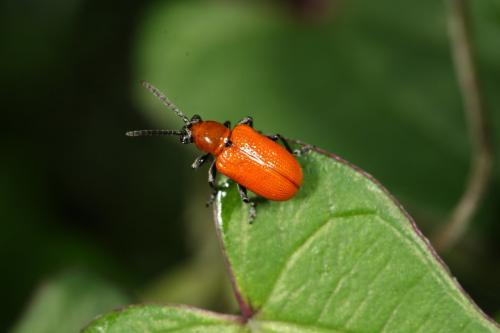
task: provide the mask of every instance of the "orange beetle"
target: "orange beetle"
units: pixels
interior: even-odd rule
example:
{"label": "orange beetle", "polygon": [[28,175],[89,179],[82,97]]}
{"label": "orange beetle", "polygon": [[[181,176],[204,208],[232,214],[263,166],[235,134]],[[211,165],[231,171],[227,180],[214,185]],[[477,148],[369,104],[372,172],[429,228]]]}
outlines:
{"label": "orange beetle", "polygon": [[[196,159],[192,165],[193,168],[198,168],[213,155],[214,159],[209,169],[208,181],[213,191],[209,204],[212,202],[217,191],[215,181],[217,171],[225,175],[237,183],[240,195],[244,202],[250,204],[250,216],[252,221],[255,216],[255,202],[248,200],[247,189],[264,198],[276,201],[285,201],[294,196],[302,184],[303,176],[302,170],[286,141],[278,134],[270,136],[266,136],[253,129],[253,121],[251,117],[247,117],[242,120],[231,130],[229,122],[221,123],[214,121],[203,121],[199,115],[195,115],[190,119],[186,116],[156,88],[148,82],[142,81],[143,85],[155,95],[170,109],[183,119],[185,125],[180,131],[170,130],[142,130],[126,132],[126,136],[136,136],[178,135],[181,142],[185,144],[194,143],[198,149],[206,153]],[[279,138],[285,147],[276,143]]]}

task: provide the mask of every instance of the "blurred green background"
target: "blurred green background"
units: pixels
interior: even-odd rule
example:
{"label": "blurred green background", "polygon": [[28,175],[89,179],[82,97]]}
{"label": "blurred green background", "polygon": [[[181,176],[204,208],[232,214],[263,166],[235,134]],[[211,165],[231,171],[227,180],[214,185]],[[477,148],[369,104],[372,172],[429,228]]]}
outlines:
{"label": "blurred green background", "polygon": [[[197,113],[206,119],[235,121],[252,114],[257,128],[268,133],[278,133],[316,145],[340,155],[374,175],[403,203],[429,238],[445,220],[463,190],[468,170],[470,148],[460,95],[453,70],[446,29],[445,5],[440,1],[301,0],[261,1],[121,1],[71,0],[35,1],[1,0],[0,5],[1,84],[0,235],[1,284],[0,329],[16,332],[71,332],[98,314],[125,304],[148,301],[189,303],[221,311],[235,312],[211,220],[211,211],[204,206],[208,193],[205,170],[195,172],[189,167],[196,154],[194,148],[180,145],[175,138],[146,138],[133,140],[124,136],[126,130],[148,128],[180,128],[181,122],[138,84],[140,78],[154,83],[189,115]],[[493,317],[500,314],[500,205],[500,169],[495,165],[489,192],[464,239],[444,257],[454,275],[483,310]],[[500,3],[496,0],[470,1],[480,74],[490,115],[496,154],[500,157],[500,113]]]}

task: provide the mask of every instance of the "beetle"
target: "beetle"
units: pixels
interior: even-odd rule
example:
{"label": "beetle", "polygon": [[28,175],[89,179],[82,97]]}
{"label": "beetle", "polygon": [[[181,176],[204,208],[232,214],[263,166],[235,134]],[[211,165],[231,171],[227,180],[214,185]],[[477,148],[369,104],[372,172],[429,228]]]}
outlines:
{"label": "beetle", "polygon": [[[185,125],[179,130],[136,130],[127,132],[126,135],[131,137],[175,135],[179,136],[181,143],[186,144],[194,143],[196,147],[205,153],[193,161],[192,168],[197,169],[213,156],[213,160],[208,173],[208,183],[212,190],[212,195],[207,205],[212,203],[217,192],[215,179],[218,172],[235,181],[243,202],[250,205],[250,222],[256,217],[255,202],[249,199],[247,192],[249,190],[266,199],[276,201],[284,201],[293,197],[297,192],[302,184],[303,178],[302,168],[295,158],[291,149],[286,140],[279,134],[267,136],[260,133],[253,128],[253,118],[245,117],[231,130],[229,121],[222,123],[210,120],[204,121],[199,115],[195,115],[190,119],[162,93],[155,87],[147,81],[140,81],[148,90],[161,100],[163,104],[183,120]],[[283,146],[277,144],[277,139],[282,142]]]}

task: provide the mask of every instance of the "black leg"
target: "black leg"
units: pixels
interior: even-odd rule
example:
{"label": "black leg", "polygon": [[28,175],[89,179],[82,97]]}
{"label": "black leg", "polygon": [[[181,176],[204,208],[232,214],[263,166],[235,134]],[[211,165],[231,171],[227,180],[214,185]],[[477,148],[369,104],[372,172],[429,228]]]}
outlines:
{"label": "black leg", "polygon": [[304,145],[298,149],[294,150],[294,154],[297,156],[301,156],[310,152],[314,147],[313,145]]}
{"label": "black leg", "polygon": [[246,188],[239,184],[238,185],[238,190],[241,198],[243,202],[249,205],[250,205],[249,216],[249,223],[253,223],[254,220],[256,216],[256,203],[250,200],[248,197]]}
{"label": "black leg", "polygon": [[274,134],[267,137],[274,141],[280,140],[281,142],[289,152],[293,154],[293,152],[287,141],[279,134]]}
{"label": "black leg", "polygon": [[225,121],[223,124],[225,127],[230,128],[231,126],[231,122],[229,121]]}
{"label": "black leg", "polygon": [[217,171],[216,166],[216,161],[214,160],[211,165],[208,172],[208,183],[211,188],[212,192],[210,197],[206,205],[209,206],[212,204],[216,197],[217,191],[216,183],[215,183]]}
{"label": "black leg", "polygon": [[195,169],[199,168],[199,167],[205,163],[210,156],[210,154],[204,154],[206,155],[199,156],[192,164],[192,168]]}
{"label": "black leg", "polygon": [[253,127],[253,118],[248,116],[249,117],[246,117],[239,121],[238,124],[249,125],[247,126]]}

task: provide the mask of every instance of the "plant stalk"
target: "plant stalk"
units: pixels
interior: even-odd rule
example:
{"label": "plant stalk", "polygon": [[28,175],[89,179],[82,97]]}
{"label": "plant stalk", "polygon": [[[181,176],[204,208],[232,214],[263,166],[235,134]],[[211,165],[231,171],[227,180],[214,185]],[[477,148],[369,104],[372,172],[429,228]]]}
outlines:
{"label": "plant stalk", "polygon": [[490,138],[490,132],[487,122],[487,114],[482,97],[477,71],[469,17],[467,0],[446,0],[448,15],[448,30],[455,70],[462,96],[471,145],[471,157],[469,174],[465,189],[460,199],[452,211],[448,221],[443,228],[439,230],[434,239],[434,244],[439,251],[448,251],[460,240],[466,231],[485,193],[491,174],[493,155]]}

